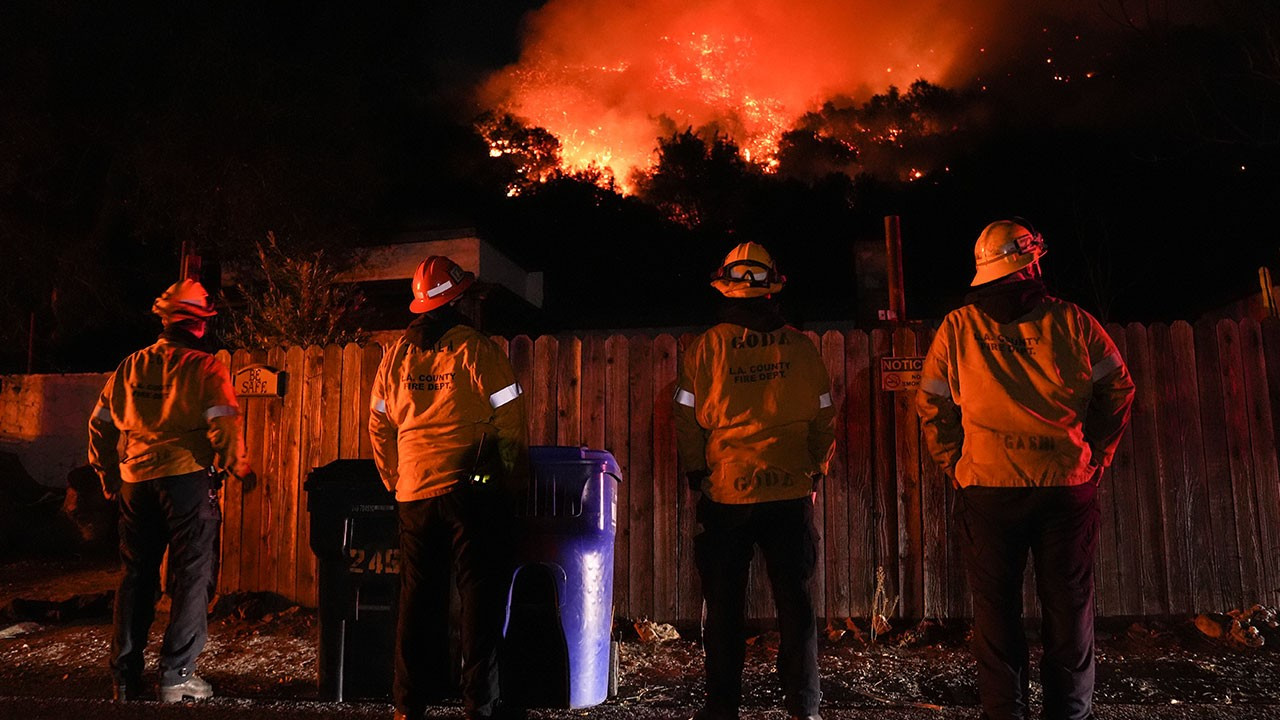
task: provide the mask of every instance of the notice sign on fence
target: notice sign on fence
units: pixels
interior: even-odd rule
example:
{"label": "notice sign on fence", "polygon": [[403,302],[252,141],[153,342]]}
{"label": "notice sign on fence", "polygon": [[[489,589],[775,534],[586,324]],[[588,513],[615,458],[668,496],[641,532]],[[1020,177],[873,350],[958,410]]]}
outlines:
{"label": "notice sign on fence", "polygon": [[287,374],[269,366],[260,364],[255,364],[240,369],[235,375],[233,383],[237,397],[282,397],[285,392],[286,378]]}
{"label": "notice sign on fence", "polygon": [[881,357],[880,362],[880,386],[883,391],[892,392],[913,391],[920,387],[924,357]]}

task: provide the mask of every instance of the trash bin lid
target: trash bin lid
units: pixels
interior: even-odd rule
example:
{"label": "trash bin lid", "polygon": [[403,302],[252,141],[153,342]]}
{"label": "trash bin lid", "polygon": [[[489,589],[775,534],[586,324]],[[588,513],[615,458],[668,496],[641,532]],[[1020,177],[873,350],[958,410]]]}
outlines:
{"label": "trash bin lid", "polygon": [[534,466],[555,465],[599,465],[598,471],[613,475],[616,479],[621,477],[621,471],[615,459],[609,451],[599,450],[576,446],[530,446],[530,461]]}
{"label": "trash bin lid", "polygon": [[304,484],[304,489],[308,494],[308,504],[319,502],[325,505],[345,506],[350,504],[371,503],[394,504],[394,497],[386,490],[373,460],[364,459],[342,459],[311,470]]}

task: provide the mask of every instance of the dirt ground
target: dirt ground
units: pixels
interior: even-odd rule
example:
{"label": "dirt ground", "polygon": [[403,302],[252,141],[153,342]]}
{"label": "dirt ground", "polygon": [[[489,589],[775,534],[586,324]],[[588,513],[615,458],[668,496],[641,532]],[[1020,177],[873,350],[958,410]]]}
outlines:
{"label": "dirt ground", "polygon": [[[320,702],[317,690],[317,630],[314,612],[285,604],[271,596],[243,596],[221,599],[210,622],[210,641],[201,660],[201,673],[214,684],[219,697],[200,705],[164,706],[154,702],[111,704],[107,665],[111,621],[104,594],[115,586],[116,564],[107,560],[41,561],[0,563],[0,720],[79,717],[114,718],[387,718],[390,704]],[[1097,701],[1099,718],[1280,718],[1280,637],[1257,649],[1205,637],[1189,618],[1105,620],[1100,623]],[[966,627],[961,623],[904,627],[875,643],[867,642],[865,624],[856,622],[852,631],[840,622],[823,641],[821,660],[824,683],[823,715],[829,720],[854,719],[978,718],[973,662],[964,647]],[[702,695],[702,655],[698,643],[686,639],[644,644],[628,626],[622,629],[621,676],[618,696],[602,706],[585,711],[537,710],[530,716],[552,720],[589,717],[610,720],[689,717]],[[743,718],[785,718],[772,668],[778,638],[767,632],[752,638],[749,646]],[[459,717],[457,707],[433,710],[432,718]],[[153,629],[153,648],[158,644],[163,614]],[[66,601],[76,595],[82,602],[43,603],[25,601]]]}

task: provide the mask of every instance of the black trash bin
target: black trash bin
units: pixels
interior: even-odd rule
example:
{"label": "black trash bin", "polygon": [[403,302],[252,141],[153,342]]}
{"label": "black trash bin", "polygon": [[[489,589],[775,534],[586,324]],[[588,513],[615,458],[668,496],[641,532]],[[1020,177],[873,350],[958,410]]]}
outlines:
{"label": "black trash bin", "polygon": [[339,460],[311,471],[305,485],[310,522],[310,545],[317,558],[319,602],[319,683],[322,696],[334,700],[366,698],[385,699],[391,695],[399,584],[399,554],[398,521],[394,496],[384,488],[373,460]]}

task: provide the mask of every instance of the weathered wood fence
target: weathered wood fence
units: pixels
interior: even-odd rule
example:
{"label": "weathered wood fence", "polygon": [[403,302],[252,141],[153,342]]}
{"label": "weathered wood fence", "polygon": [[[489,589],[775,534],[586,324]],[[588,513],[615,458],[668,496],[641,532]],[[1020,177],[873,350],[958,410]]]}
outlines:
{"label": "weathered wood fence", "polygon": [[[1098,610],[1104,616],[1179,613],[1280,601],[1280,477],[1275,430],[1280,419],[1280,322],[1220,322],[1107,328],[1128,361],[1138,389],[1131,426],[1101,488],[1102,524],[1098,556]],[[821,616],[867,616],[879,567],[885,567],[890,594],[900,594],[899,615],[955,617],[969,614],[962,565],[950,516],[953,492],[924,452],[911,394],[881,392],[876,376],[879,356],[924,354],[933,330],[879,330],[811,333],[829,367],[838,414],[838,450],[816,505],[822,552],[815,587]],[[670,407],[680,350],[691,337],[593,336],[502,339],[530,401],[531,443],[581,445],[610,450],[623,468],[615,567],[615,607],[619,616],[685,621],[700,617],[700,595],[692,559],[693,506],[678,473]],[[314,605],[317,577],[302,486],[309,469],[340,458],[371,457],[366,425],[369,392],[382,349],[372,344],[222,354],[233,370],[261,361],[289,372],[289,390],[283,399],[246,398],[247,439],[261,482],[249,492],[232,482],[224,493],[222,590],[268,590]],[[772,614],[763,573],[753,571],[750,611],[755,618]],[[1036,611],[1028,584],[1029,612]]]}

